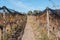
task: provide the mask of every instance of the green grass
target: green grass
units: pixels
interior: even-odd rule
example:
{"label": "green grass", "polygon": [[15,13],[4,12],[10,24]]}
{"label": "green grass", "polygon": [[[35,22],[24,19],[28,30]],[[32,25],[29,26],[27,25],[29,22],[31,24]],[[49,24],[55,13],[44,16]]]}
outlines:
{"label": "green grass", "polygon": [[46,33],[44,32],[42,32],[41,35],[42,36],[41,40],[49,40],[49,39]]}

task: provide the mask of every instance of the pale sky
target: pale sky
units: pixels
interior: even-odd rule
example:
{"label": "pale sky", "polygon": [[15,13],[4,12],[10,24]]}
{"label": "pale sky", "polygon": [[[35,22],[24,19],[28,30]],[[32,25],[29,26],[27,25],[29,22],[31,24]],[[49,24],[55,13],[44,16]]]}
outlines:
{"label": "pale sky", "polygon": [[[48,7],[53,9],[54,8],[52,3],[48,0],[0,0],[0,7],[5,6],[11,9],[21,12],[28,12],[30,10],[44,10],[48,5]],[[60,0],[51,0],[57,5],[59,6],[56,8],[60,9]]]}

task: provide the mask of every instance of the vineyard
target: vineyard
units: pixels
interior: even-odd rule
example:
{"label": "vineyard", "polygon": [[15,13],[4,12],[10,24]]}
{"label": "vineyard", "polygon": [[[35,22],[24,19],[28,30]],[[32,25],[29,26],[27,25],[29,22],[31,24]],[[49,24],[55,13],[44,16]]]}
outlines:
{"label": "vineyard", "polygon": [[[21,13],[14,10],[8,8],[4,6],[0,8],[0,40],[60,40],[60,9],[55,10],[48,8],[47,8],[43,11],[34,10],[34,12],[30,11],[26,14]],[[47,10],[49,15],[48,17],[47,12]],[[49,31],[49,36],[48,34]],[[48,18],[49,16],[49,20]],[[2,13],[2,11],[3,11],[3,12]],[[50,21],[47,21],[48,20]]]}

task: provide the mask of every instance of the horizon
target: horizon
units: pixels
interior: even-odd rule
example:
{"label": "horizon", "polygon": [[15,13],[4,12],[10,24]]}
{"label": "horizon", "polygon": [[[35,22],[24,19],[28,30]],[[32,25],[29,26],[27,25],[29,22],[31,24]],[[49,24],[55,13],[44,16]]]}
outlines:
{"label": "horizon", "polygon": [[[39,10],[44,11],[42,10],[46,9],[46,7],[48,7],[52,9],[56,9],[52,6],[55,5],[53,4],[48,0],[40,0],[42,1],[38,0],[0,0],[0,7],[5,6],[8,8],[12,9],[19,12],[27,12],[31,10],[31,11],[35,10]],[[59,6],[59,7],[56,8],[59,9],[60,9],[60,4],[59,5],[60,0],[52,0],[54,3]]]}

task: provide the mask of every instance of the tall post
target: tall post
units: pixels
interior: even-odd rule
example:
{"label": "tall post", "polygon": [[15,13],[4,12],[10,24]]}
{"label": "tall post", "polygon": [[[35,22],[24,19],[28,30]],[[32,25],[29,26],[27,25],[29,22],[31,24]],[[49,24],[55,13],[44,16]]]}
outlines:
{"label": "tall post", "polygon": [[1,34],[2,36],[1,32],[1,28],[0,31],[0,40],[1,40]]}
{"label": "tall post", "polygon": [[56,35],[56,39],[59,40],[58,38],[59,32],[59,30]]}
{"label": "tall post", "polygon": [[47,9],[47,34],[48,32],[47,36],[49,37],[49,11]]}
{"label": "tall post", "polygon": [[5,9],[3,9],[3,18],[4,22],[3,33],[3,40],[6,40],[6,24],[5,20],[6,22],[5,17]]}

